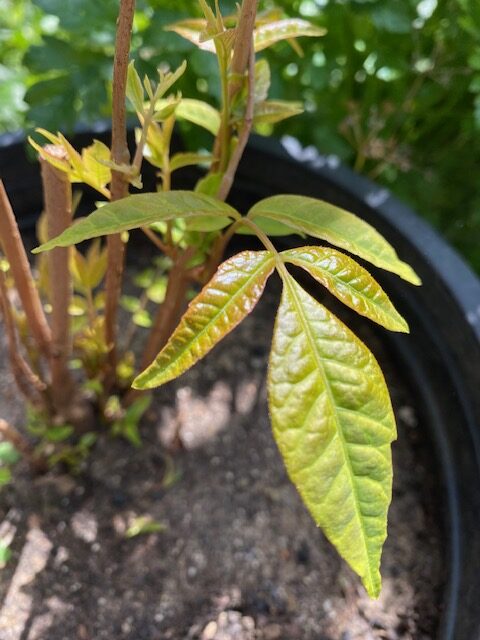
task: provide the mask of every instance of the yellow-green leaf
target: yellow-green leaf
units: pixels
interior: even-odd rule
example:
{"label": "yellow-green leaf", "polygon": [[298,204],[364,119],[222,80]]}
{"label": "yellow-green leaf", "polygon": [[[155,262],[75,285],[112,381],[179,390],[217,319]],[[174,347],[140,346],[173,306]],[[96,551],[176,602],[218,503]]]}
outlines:
{"label": "yellow-green leaf", "polygon": [[191,152],[179,152],[172,156],[170,163],[170,171],[174,171],[181,168],[188,166],[204,164],[210,165],[213,160],[213,156],[209,154],[203,154]]}
{"label": "yellow-green leaf", "polygon": [[265,101],[256,105],[254,111],[254,124],[272,124],[277,123],[283,120],[303,113],[303,105],[301,102],[287,101],[278,101]]}
{"label": "yellow-green leaf", "polygon": [[259,25],[255,30],[254,35],[254,41],[255,51],[258,52],[282,40],[289,40],[297,37],[304,36],[317,37],[325,35],[326,30],[320,27],[317,27],[305,20],[297,18],[289,18]]}
{"label": "yellow-green leaf", "polygon": [[253,309],[260,298],[268,278],[273,270],[275,261],[273,255],[266,251],[255,252],[251,251],[244,251],[222,263],[214,275],[201,292],[190,304],[179,325],[156,359],[133,383],[134,388],[147,389],[159,386],[179,376],[207,354],[220,340],[237,326]]}
{"label": "yellow-green leaf", "polygon": [[255,63],[255,73],[254,96],[254,100],[255,104],[264,102],[267,98],[271,83],[271,76],[270,67],[268,61],[262,58]]}
{"label": "yellow-green leaf", "polygon": [[128,98],[137,112],[143,113],[144,94],[144,90],[142,82],[135,68],[133,59],[128,67],[126,94]]}
{"label": "yellow-green leaf", "polygon": [[391,443],[396,437],[395,421],[387,388],[381,371],[374,357],[363,343],[331,313],[303,290],[290,276],[285,276],[282,299],[275,326],[268,377],[269,404],[274,435],[291,478],[316,522],[341,555],[360,576],[370,596],[378,597],[381,586],[380,565],[381,553],[387,530],[387,513],[391,498],[392,478]]}
{"label": "yellow-green leaf", "polygon": [[214,135],[217,135],[220,125],[221,118],[219,111],[207,103],[200,100],[192,99],[182,99],[176,109],[175,114],[178,119],[184,119],[205,129]]}
{"label": "yellow-green leaf", "polygon": [[397,274],[406,281],[416,285],[422,284],[420,279],[410,266],[399,259],[393,247],[370,225],[355,215],[326,202],[308,197],[293,195],[280,195],[267,198],[254,205],[247,216],[254,219],[258,216],[275,220],[289,226],[293,229],[327,241],[352,253],[370,262],[376,266]]}
{"label": "yellow-green leaf", "polygon": [[280,253],[283,259],[304,269],[341,301],[361,315],[365,316],[390,330],[409,333],[408,324],[395,308],[386,294],[375,279],[362,267],[350,257],[334,249],[328,247],[308,246],[289,250]]}
{"label": "yellow-green leaf", "polygon": [[232,207],[225,203],[205,194],[179,190],[167,192],[136,194],[114,202],[107,203],[88,216],[75,223],[58,236],[36,248],[33,252],[37,253],[55,248],[69,246],[93,238],[143,227],[160,221],[178,218],[188,218],[204,216],[213,216],[218,217],[224,227],[229,225],[233,219],[239,218],[240,214]]}

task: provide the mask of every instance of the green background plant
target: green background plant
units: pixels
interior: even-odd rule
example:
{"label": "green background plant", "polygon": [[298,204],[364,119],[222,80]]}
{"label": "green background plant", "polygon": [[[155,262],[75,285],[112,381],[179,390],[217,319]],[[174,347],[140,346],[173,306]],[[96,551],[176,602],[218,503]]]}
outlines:
{"label": "green background plant", "polygon": [[[386,185],[428,219],[460,249],[476,269],[480,271],[480,205],[477,178],[480,161],[480,5],[474,0],[282,0],[276,3],[290,15],[299,15],[329,30],[324,38],[302,42],[305,57],[293,59],[289,45],[280,45],[267,53],[273,76],[272,96],[282,99],[304,99],[308,110],[302,117],[279,126],[275,134],[287,131],[305,143],[317,145],[323,152],[335,154],[359,170]],[[0,131],[35,126],[69,131],[78,123],[88,124],[110,114],[110,83],[117,0],[0,0]],[[219,89],[215,59],[172,33],[162,31],[164,25],[198,10],[196,3],[182,0],[173,4],[165,0],[139,0],[132,47],[139,72],[152,74],[165,59],[175,68],[187,56],[190,64],[179,88],[190,97],[218,97]],[[233,2],[222,2],[222,9],[233,9]],[[263,8],[270,8],[273,3],[265,0]]]}

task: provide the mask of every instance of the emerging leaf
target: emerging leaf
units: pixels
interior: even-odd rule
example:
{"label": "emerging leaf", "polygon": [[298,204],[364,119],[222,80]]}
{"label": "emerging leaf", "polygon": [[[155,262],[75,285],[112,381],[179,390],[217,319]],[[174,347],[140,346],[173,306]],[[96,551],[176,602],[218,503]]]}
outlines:
{"label": "emerging leaf", "polygon": [[254,308],[261,296],[268,278],[272,273],[275,263],[273,255],[267,251],[244,251],[222,263],[215,274],[199,294],[190,304],[179,325],[156,359],[133,383],[133,387],[139,389],[147,389],[159,386],[179,376],[207,354],[213,347],[239,324]]}
{"label": "emerging leaf", "polygon": [[108,203],[71,226],[61,234],[33,250],[34,253],[42,252],[59,246],[63,247],[72,245],[93,238],[143,227],[160,221],[178,218],[186,218],[206,216],[214,216],[221,220],[222,228],[229,225],[233,219],[237,219],[240,214],[229,205],[210,196],[203,194],[179,190],[167,192],[139,194],[133,195],[117,201]]}
{"label": "emerging leaf", "polygon": [[399,259],[393,247],[370,225],[355,215],[326,202],[308,197],[293,195],[280,195],[267,198],[254,205],[247,216],[256,221],[257,216],[278,221],[296,230],[327,241],[332,244],[340,247],[370,262],[376,266],[395,273],[405,280],[416,285],[422,284],[420,279],[410,266]]}
{"label": "emerging leaf", "polygon": [[271,81],[271,76],[270,67],[268,61],[262,59],[255,62],[255,73],[254,96],[254,103],[257,104],[263,102],[267,99]]}
{"label": "emerging leaf", "polygon": [[360,576],[370,596],[378,597],[382,585],[379,569],[383,543],[386,537],[388,507],[391,499],[392,471],[390,443],[396,438],[395,422],[387,388],[381,371],[374,357],[363,343],[331,313],[303,290],[291,276],[286,275],[280,308],[277,317],[270,359],[268,383],[269,401],[274,435],[290,476],[315,520],[342,556]]}
{"label": "emerging leaf", "polygon": [[126,94],[128,98],[137,112],[143,113],[144,91],[142,82],[135,68],[133,59],[128,67]]}
{"label": "emerging leaf", "polygon": [[365,316],[390,330],[408,333],[408,325],[401,315],[397,312],[387,295],[373,277],[362,267],[350,257],[334,249],[326,247],[310,246],[285,251],[281,253],[283,259],[304,269],[341,301],[361,315]]}

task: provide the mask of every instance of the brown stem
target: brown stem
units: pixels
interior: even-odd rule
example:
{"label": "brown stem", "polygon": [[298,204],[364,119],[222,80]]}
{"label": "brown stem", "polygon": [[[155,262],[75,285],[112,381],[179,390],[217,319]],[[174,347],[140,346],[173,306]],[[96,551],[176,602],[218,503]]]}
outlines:
{"label": "brown stem", "polygon": [[11,369],[17,386],[26,399],[35,406],[43,404],[43,393],[46,389],[46,385],[37,377],[19,351],[19,347],[17,339],[15,323],[8,295],[5,274],[0,269],[0,307],[4,321],[8,353]]}
{"label": "brown stem", "polygon": [[230,102],[243,87],[243,76],[249,64],[250,52],[258,4],[258,0],[243,0],[236,30],[235,42],[232,59],[230,67],[230,73],[231,79],[229,85]]}
{"label": "brown stem", "polygon": [[0,242],[11,269],[12,275],[31,331],[42,353],[48,357],[50,352],[51,334],[31,271],[29,263],[16,221],[2,181],[0,179]]}
{"label": "brown stem", "polygon": [[[151,364],[170,337],[178,323],[186,303],[186,296],[189,285],[192,281],[191,270],[186,267],[195,249],[189,248],[182,255],[173,265],[169,275],[165,299],[158,310],[141,359],[140,370],[142,371]],[[122,403],[125,407],[129,406],[136,398],[145,392],[131,388]]]}
{"label": "brown stem", "polygon": [[32,471],[36,473],[41,473],[46,471],[48,467],[45,460],[35,454],[33,446],[30,443],[15,427],[4,420],[0,418],[0,433],[6,441],[10,442],[15,448],[25,459],[28,463]]}
{"label": "brown stem", "polygon": [[[113,79],[112,124],[112,141],[111,150],[113,162],[117,164],[128,164],[130,160],[130,155],[127,143],[126,120],[126,88],[131,35],[135,6],[135,0],[121,0],[116,34]],[[117,314],[121,290],[125,253],[125,246],[119,233],[107,237],[108,262],[106,280],[105,327],[106,342],[111,348],[109,355],[107,378],[111,382],[115,374],[116,358]],[[121,172],[112,170],[111,193],[111,200],[118,200],[128,195],[129,187],[128,176]]]}
{"label": "brown stem", "polygon": [[[51,394],[54,407],[56,411],[62,414],[71,401],[71,396],[73,389],[73,381],[68,366],[72,348],[70,332],[70,323],[69,308],[72,296],[72,285],[69,267],[70,248],[55,248],[48,255],[48,270],[50,297],[52,307],[51,320],[52,339],[50,364],[51,368],[52,384]],[[71,185],[66,173],[54,167],[45,159],[41,158],[40,161],[49,239],[58,235],[71,225],[72,217],[72,192]],[[47,145],[44,150],[53,157],[62,159],[67,157],[63,148],[52,145]]]}
{"label": "brown stem", "polygon": [[195,248],[190,248],[185,251],[173,265],[170,272],[164,301],[160,307],[155,318],[152,329],[148,338],[141,361],[141,368],[142,370],[151,364],[172,333],[177,324],[185,305],[186,298],[186,294],[191,278],[190,272],[186,265],[191,258]]}
{"label": "brown stem", "polygon": [[228,164],[227,169],[222,179],[217,196],[220,200],[225,200],[228,196],[231,189],[236,172],[249,138],[252,129],[254,110],[255,70],[255,54],[252,37],[250,46],[249,59],[248,86],[248,95],[245,115],[244,120],[239,136],[237,144]]}

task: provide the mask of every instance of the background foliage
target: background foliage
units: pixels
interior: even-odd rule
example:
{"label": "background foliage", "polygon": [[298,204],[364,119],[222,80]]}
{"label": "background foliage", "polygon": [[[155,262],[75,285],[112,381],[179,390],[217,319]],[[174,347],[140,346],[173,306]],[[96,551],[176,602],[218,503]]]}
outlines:
{"label": "background foliage", "polygon": [[[314,144],[326,153],[334,153],[363,173],[387,185],[437,226],[480,271],[480,193],[478,186],[480,155],[480,3],[476,0],[279,0],[276,4],[291,16],[300,15],[329,30],[323,39],[301,41],[305,56],[297,57],[286,43],[268,54],[272,70],[273,96],[283,99],[304,99],[307,113],[282,126],[306,144]],[[0,0],[0,132],[37,126],[69,132],[76,123],[88,124],[110,114],[110,82],[117,0]],[[175,34],[163,31],[163,25],[196,12],[196,1],[139,0],[133,46],[139,72],[153,74],[158,65],[167,61],[174,67],[187,57],[189,66],[180,86],[185,96],[219,97],[215,57],[197,50]],[[233,10],[233,2],[222,2],[222,8]],[[265,10],[274,5],[268,0],[260,4]]]}

